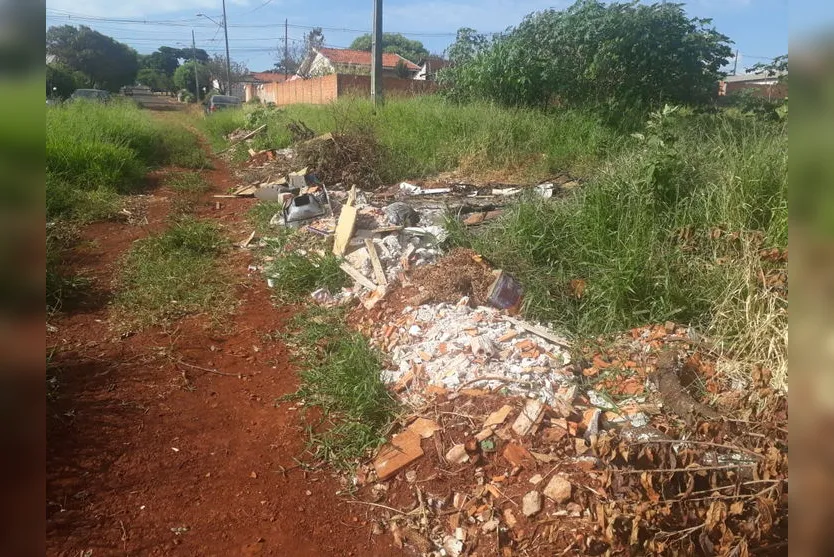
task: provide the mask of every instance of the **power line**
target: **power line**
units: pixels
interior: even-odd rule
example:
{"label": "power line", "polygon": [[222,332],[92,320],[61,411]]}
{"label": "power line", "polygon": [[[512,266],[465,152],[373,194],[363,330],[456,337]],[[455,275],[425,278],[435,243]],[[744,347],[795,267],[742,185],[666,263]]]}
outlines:
{"label": "power line", "polygon": [[[85,20],[118,24],[131,25],[139,24],[146,25],[174,26],[179,27],[187,26],[204,27],[212,27],[202,23],[196,18],[191,18],[176,20],[155,20],[131,18],[109,18],[97,16],[91,16],[63,11],[60,15],[51,16],[47,13],[47,18],[66,18],[81,21]],[[331,27],[311,25],[287,24],[290,28],[310,30],[318,28],[323,31],[336,32],[362,33],[369,34],[370,29],[363,29],[340,27]],[[431,37],[451,37],[456,36],[458,32],[431,32],[391,31],[389,32],[406,36]],[[227,25],[233,28],[270,28],[279,27],[281,24],[252,24],[239,23]]]}

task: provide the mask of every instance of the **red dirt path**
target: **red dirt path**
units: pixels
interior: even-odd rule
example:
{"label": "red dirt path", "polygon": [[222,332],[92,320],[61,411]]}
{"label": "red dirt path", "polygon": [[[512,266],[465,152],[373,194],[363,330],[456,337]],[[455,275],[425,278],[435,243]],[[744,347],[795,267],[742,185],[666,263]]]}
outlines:
{"label": "red dirt path", "polygon": [[[285,346],[265,335],[282,329],[291,309],[273,307],[263,277],[247,274],[248,252],[231,252],[227,259],[239,283],[236,288],[241,305],[220,331],[210,328],[206,316],[187,317],[167,331],[151,329],[122,338],[112,326],[108,306],[115,263],[135,240],[164,227],[171,193],[157,187],[150,199],[147,226],[113,222],[91,225],[83,231],[84,241],[71,258],[71,265],[93,279],[92,293],[65,308],[64,313],[49,322],[58,329],[47,336],[48,347],[57,346],[53,361],[58,367],[58,398],[47,405],[47,555],[278,555],[287,556],[400,555],[388,535],[372,536],[367,507],[347,503],[335,493],[341,488],[337,478],[327,471],[305,472],[293,464],[304,457],[304,417],[288,403],[275,400],[295,389],[298,383]],[[201,217],[217,219],[235,241],[247,236],[244,215],[252,200],[222,198],[223,207],[216,211],[209,193],[199,211]],[[218,160],[209,177],[217,194],[233,184],[227,169]],[[179,361],[237,376],[221,376],[183,365]]]}

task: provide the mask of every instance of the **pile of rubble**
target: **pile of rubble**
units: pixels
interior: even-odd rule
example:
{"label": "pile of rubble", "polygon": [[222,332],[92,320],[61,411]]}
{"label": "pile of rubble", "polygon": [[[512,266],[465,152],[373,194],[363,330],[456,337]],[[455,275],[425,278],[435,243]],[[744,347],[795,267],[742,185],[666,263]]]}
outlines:
{"label": "pile of rubble", "polygon": [[393,366],[383,374],[383,379],[417,406],[424,402],[423,394],[430,385],[453,389],[476,385],[481,388],[501,390],[510,394],[529,396],[551,402],[558,392],[569,388],[573,382],[572,374],[565,368],[570,362],[566,341],[556,344],[529,331],[532,326],[489,307],[470,308],[467,297],[456,304],[421,305],[415,308],[406,307],[399,318],[389,323],[381,324],[372,337],[372,343],[388,353]]}
{"label": "pile of rubble", "polygon": [[[535,399],[508,396],[479,389],[431,388],[428,401],[402,422],[402,427],[352,479],[360,500],[372,503],[367,515],[375,533],[391,535],[396,545],[430,556],[661,554],[744,554],[782,547],[787,525],[787,413],[785,397],[758,381],[741,395],[745,398],[720,418],[699,417],[693,424],[662,404],[649,423],[637,426],[626,420],[614,420],[580,392],[551,405]],[[650,374],[680,373],[684,356],[651,365]],[[596,355],[598,362],[628,361],[630,353]]]}

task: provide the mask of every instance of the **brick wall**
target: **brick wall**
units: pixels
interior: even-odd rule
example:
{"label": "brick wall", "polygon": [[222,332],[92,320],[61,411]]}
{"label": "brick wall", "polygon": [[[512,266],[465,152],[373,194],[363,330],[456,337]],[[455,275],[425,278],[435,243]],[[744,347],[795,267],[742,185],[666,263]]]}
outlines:
{"label": "brick wall", "polygon": [[267,83],[258,87],[256,93],[262,102],[273,102],[278,105],[301,104],[325,104],[337,99],[337,84],[338,76],[334,74],[312,79],[301,79],[279,83]]}
{"label": "brick wall", "polygon": [[777,100],[787,98],[788,94],[788,89],[787,84],[783,83],[765,84],[760,84],[748,82],[720,82],[719,91],[719,96],[731,95],[746,90],[752,90],[754,95],[772,100]]}
{"label": "brick wall", "polygon": [[[437,89],[437,84],[433,82],[418,80],[405,79],[394,77],[383,77],[383,85],[384,95],[389,96],[409,96],[434,93]],[[370,96],[371,77],[364,75],[352,75],[340,74],[338,77],[338,96]]]}
{"label": "brick wall", "polygon": [[[320,77],[308,79],[301,79],[279,83],[266,83],[255,86],[247,96],[253,93],[263,102],[273,102],[277,105],[302,104],[326,104],[344,96],[370,96],[370,76],[360,75],[332,74]],[[394,77],[383,77],[383,85],[386,96],[430,94],[437,90],[437,84],[433,82],[402,79]]]}

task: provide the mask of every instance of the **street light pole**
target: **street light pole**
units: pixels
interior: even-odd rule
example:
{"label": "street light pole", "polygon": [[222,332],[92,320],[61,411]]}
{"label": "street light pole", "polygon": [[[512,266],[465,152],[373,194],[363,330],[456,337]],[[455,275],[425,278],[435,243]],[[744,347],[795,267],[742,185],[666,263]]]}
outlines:
{"label": "street light pole", "polygon": [[232,85],[231,81],[230,60],[229,47],[227,25],[226,9],[225,0],[222,0],[223,14],[223,21],[225,41],[226,61],[227,85],[228,89],[226,94],[231,95],[231,91]]}
{"label": "street light pole", "polygon": [[198,105],[200,100],[199,97],[200,90],[199,86],[198,73],[196,53],[196,45],[194,31],[192,28],[192,44],[193,60],[195,75],[195,98]]}

